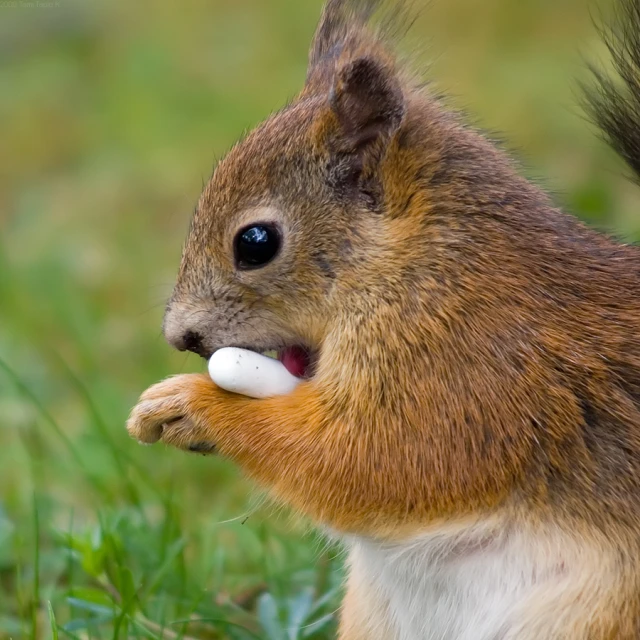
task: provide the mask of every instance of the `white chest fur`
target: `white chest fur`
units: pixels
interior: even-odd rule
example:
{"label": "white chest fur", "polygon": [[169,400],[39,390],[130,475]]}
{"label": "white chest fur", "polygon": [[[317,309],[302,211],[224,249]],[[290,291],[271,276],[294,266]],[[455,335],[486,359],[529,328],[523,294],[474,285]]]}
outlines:
{"label": "white chest fur", "polygon": [[[470,526],[442,527],[403,543],[383,543],[359,537],[347,538],[353,584],[365,585],[372,600],[385,608],[385,623],[394,640],[492,640],[507,638],[541,638],[545,628],[554,629],[549,638],[557,631],[557,613],[552,610],[586,587],[592,587],[593,574],[588,571],[594,555],[577,547],[569,538],[558,531],[539,533],[476,524]],[[556,619],[545,624],[545,612]]]}

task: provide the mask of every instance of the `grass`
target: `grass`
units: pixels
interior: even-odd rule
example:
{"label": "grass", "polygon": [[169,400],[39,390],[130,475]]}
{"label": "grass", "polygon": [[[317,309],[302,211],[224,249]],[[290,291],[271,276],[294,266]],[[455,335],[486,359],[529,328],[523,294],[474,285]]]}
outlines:
{"label": "grass", "polygon": [[[90,3],[62,0],[53,8],[26,2],[0,5],[0,638],[333,638],[342,572],[340,550],[326,545],[303,521],[273,511],[229,462],[136,446],[122,428],[129,409],[146,386],[169,374],[202,369],[199,360],[171,352],[159,335],[162,305],[171,288],[190,212],[216,158],[242,133],[295,93],[304,79],[306,51],[321,1],[265,0],[160,2],[152,6],[118,0]],[[516,148],[528,174],[554,192],[559,203],[590,222],[629,239],[639,238],[638,191],[622,177],[624,169],[597,137],[577,107],[577,80],[586,77],[580,53],[592,60],[606,57],[589,14],[611,11],[609,1],[434,0],[417,25],[413,42],[422,43],[430,77],[484,128],[501,131],[508,147]]]}

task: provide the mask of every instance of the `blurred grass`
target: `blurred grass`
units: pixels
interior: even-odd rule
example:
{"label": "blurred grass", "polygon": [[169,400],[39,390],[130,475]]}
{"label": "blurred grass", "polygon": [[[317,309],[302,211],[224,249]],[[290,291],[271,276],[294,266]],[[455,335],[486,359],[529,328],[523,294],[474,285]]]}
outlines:
{"label": "blurred grass", "polygon": [[[0,3],[0,638],[234,637],[239,638],[332,637],[341,559],[298,522],[271,513],[228,462],[139,447],[128,439],[122,427],[129,409],[145,386],[171,373],[201,369],[199,360],[171,352],[159,332],[163,303],[170,291],[190,213],[217,157],[244,131],[292,96],[302,85],[308,44],[320,10],[320,0],[189,0],[179,3],[85,2],[62,0],[51,5],[35,2]],[[578,107],[577,80],[586,76],[581,56],[607,61],[590,14],[610,14],[610,1],[562,0],[432,0],[409,41],[422,45],[430,77],[483,127],[500,132],[508,147],[517,149],[528,174],[554,192],[559,203],[590,222],[629,239],[640,238],[639,192],[623,178],[624,167],[598,139]],[[203,623],[174,624],[190,618],[208,619]]]}

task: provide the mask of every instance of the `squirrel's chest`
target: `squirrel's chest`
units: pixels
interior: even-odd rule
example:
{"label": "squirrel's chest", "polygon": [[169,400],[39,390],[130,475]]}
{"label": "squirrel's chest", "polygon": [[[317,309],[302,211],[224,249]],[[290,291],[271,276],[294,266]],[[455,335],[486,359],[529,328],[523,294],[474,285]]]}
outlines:
{"label": "squirrel's chest", "polygon": [[355,572],[351,584],[363,585],[362,597],[375,600],[377,609],[384,608],[385,626],[391,630],[393,640],[486,640],[508,636],[514,622],[522,622],[522,611],[541,588],[553,588],[553,583],[567,578],[561,548],[557,546],[557,553],[550,552],[549,547],[526,535],[506,535],[498,539],[484,536],[481,531],[471,533],[433,532],[403,544],[383,544],[355,537],[348,541],[351,572]]}

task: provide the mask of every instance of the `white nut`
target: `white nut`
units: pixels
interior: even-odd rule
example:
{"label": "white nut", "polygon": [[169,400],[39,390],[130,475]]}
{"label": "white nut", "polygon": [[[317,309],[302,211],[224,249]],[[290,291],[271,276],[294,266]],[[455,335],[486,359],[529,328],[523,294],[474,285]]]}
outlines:
{"label": "white nut", "polygon": [[290,373],[280,361],[274,359],[249,350],[229,347],[217,350],[209,360],[208,369],[211,379],[220,387],[228,391],[255,398],[265,398],[289,394],[294,390],[301,380]]}

